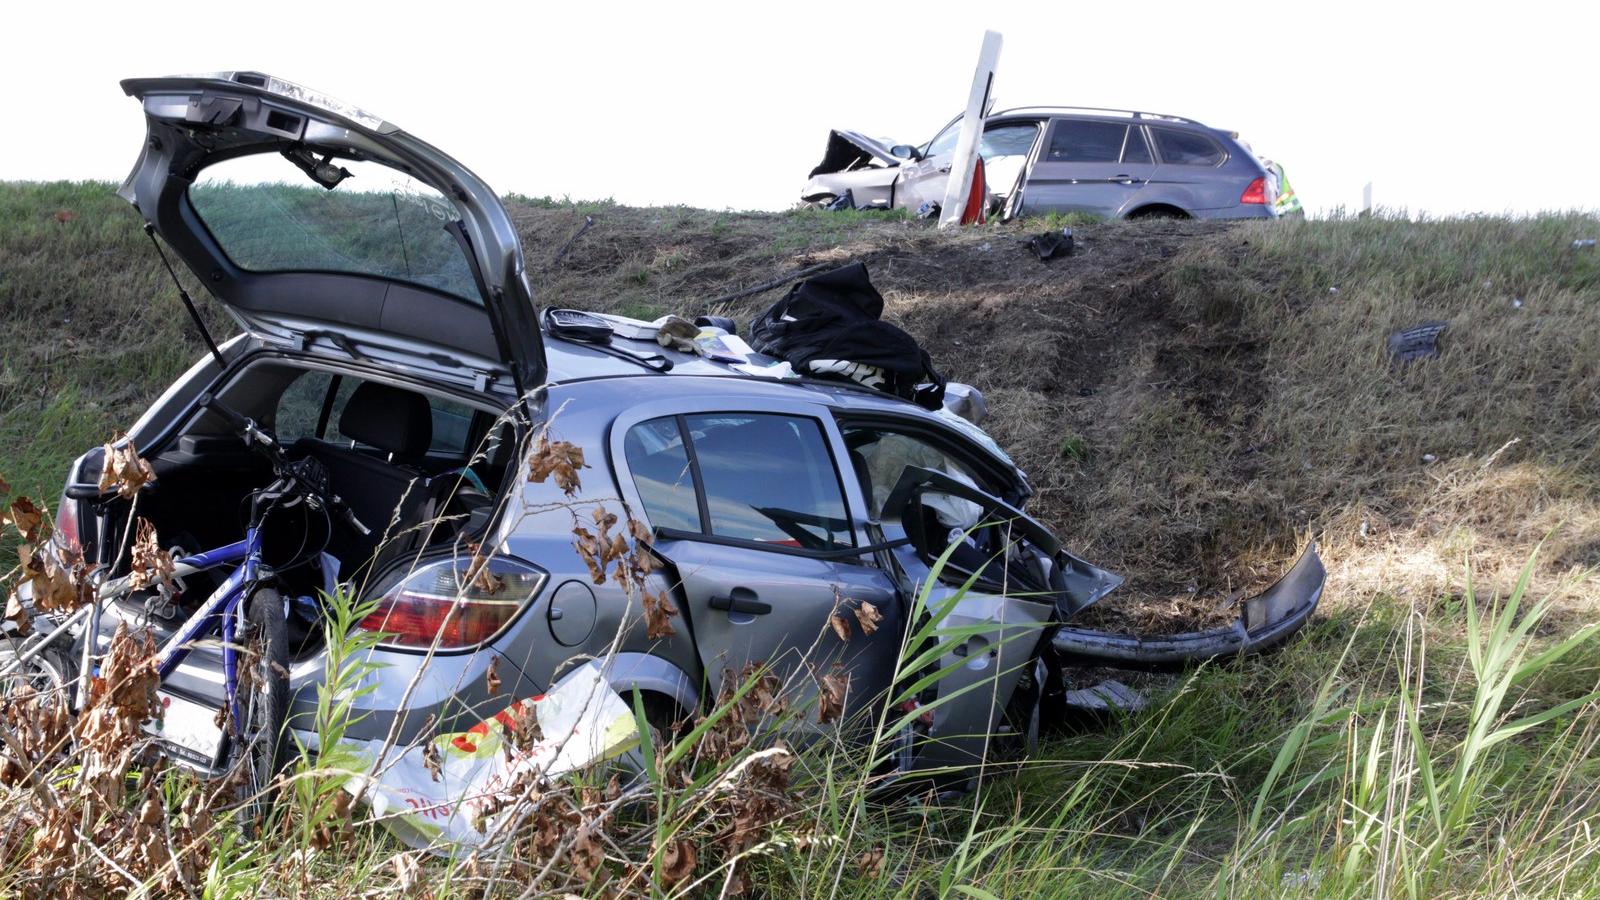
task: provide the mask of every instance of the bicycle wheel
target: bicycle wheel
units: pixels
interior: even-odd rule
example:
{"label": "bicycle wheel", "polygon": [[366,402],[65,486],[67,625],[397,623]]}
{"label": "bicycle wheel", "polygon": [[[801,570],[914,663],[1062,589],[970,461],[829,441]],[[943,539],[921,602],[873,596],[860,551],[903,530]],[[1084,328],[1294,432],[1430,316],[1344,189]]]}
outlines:
{"label": "bicycle wheel", "polygon": [[239,668],[239,700],[243,714],[238,736],[230,742],[229,770],[242,767],[243,771],[236,772],[242,801],[241,811],[246,821],[252,823],[264,820],[275,798],[274,782],[285,766],[287,755],[284,751],[282,736],[288,705],[288,653],[284,604],[280,595],[272,589],[260,589],[249,599],[239,639],[242,649]]}

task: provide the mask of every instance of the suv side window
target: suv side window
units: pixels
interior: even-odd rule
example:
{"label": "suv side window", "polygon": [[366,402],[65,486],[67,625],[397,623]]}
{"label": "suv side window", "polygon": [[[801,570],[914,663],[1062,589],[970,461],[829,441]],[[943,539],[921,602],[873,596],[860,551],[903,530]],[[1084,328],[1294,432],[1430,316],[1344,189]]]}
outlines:
{"label": "suv side window", "polygon": [[854,544],[838,474],[819,423],[813,419],[773,414],[721,413],[685,416],[692,452],[701,481],[711,535],[790,547],[818,550],[845,548]]}
{"label": "suv side window", "polygon": [[1153,160],[1141,126],[1129,126],[1127,142],[1123,151],[1122,162],[1127,163],[1152,164]]}
{"label": "suv side window", "polygon": [[1167,128],[1152,127],[1151,131],[1162,162],[1168,164],[1204,166],[1214,166],[1221,162],[1223,155],[1221,148],[1214,142],[1199,134]]}
{"label": "suv side window", "polygon": [[1047,153],[1047,160],[1051,162],[1104,162],[1115,163],[1120,160],[1128,126],[1123,124],[1063,119],[1054,121]]}

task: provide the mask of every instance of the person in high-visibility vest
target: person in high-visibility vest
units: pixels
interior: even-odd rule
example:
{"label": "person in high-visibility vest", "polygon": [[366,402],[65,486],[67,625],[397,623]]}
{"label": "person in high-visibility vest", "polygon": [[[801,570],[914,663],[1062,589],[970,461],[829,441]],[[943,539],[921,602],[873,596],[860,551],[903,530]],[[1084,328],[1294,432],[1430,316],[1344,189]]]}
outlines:
{"label": "person in high-visibility vest", "polygon": [[1265,165],[1276,184],[1274,207],[1275,213],[1280,217],[1303,213],[1301,203],[1290,184],[1283,167],[1275,162],[1268,160],[1263,160]]}

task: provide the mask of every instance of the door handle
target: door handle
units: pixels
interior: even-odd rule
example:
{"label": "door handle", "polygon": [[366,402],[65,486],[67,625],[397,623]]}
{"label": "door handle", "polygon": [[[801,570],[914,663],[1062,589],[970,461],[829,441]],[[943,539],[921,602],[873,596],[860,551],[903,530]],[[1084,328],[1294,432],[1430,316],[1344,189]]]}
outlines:
{"label": "door handle", "polygon": [[1129,175],[1123,174],[1114,176],[1110,179],[1113,183],[1117,183],[1127,185],[1131,185],[1140,183],[1139,179],[1137,179]]}
{"label": "door handle", "polygon": [[772,610],[771,604],[757,600],[757,594],[751,590],[743,587],[731,589],[728,596],[712,596],[709,601],[710,608],[718,610],[756,615],[769,614]]}

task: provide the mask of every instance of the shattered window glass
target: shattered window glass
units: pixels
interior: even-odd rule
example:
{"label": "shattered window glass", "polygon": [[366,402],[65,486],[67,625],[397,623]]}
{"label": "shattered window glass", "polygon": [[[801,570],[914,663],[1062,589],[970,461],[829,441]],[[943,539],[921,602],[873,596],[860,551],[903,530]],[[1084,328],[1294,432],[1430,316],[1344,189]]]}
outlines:
{"label": "shattered window glass", "polygon": [[1120,160],[1128,125],[1090,121],[1056,120],[1051,133],[1047,157],[1050,162],[1105,162],[1114,163]]}
{"label": "shattered window glass", "polygon": [[1166,128],[1151,128],[1157,149],[1164,164],[1214,166],[1222,160],[1222,151],[1218,145],[1204,136],[1195,133]]}

